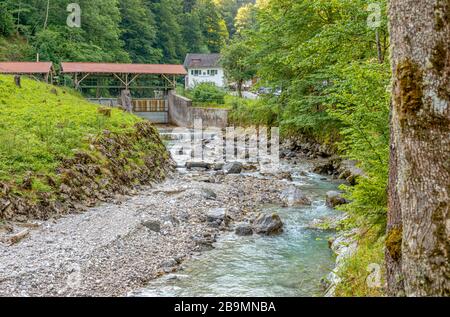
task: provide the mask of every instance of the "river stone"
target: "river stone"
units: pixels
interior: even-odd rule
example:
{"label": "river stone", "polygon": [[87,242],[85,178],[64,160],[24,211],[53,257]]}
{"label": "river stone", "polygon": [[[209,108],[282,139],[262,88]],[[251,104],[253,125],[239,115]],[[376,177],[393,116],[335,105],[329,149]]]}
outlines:
{"label": "river stone", "polygon": [[213,225],[214,226],[220,226],[224,221],[226,225],[228,222],[227,209],[225,208],[216,208],[209,210],[207,214],[207,222]]}
{"label": "river stone", "polygon": [[185,165],[188,170],[195,169],[207,169],[207,170],[211,169],[212,165],[210,163],[202,162],[186,162],[186,165]]}
{"label": "river stone", "polygon": [[246,223],[242,223],[238,224],[235,230],[235,234],[239,236],[248,236],[253,234],[253,230],[250,224]]}
{"label": "river stone", "polygon": [[262,214],[260,215],[254,220],[253,224],[253,228],[256,233],[266,235],[274,235],[281,234],[283,231],[283,224],[278,214],[274,213],[275,214]]}
{"label": "river stone", "polygon": [[223,163],[215,163],[213,166],[213,170],[216,171],[220,171],[224,168],[225,164]]}
{"label": "river stone", "polygon": [[328,191],[326,194],[326,205],[331,208],[333,208],[340,205],[347,204],[348,202],[346,199],[341,196],[343,194],[342,193],[335,191]]}
{"label": "river stone", "polygon": [[161,230],[161,225],[159,221],[148,220],[150,221],[145,221],[141,224],[145,227],[151,231],[153,231],[159,233]]}
{"label": "river stone", "polygon": [[300,189],[295,186],[291,186],[285,190],[281,193],[280,198],[284,206],[291,207],[296,206],[307,205],[311,205],[311,201]]}
{"label": "river stone", "polygon": [[208,200],[215,200],[217,198],[217,194],[212,190],[208,188],[203,188],[202,190],[202,194],[203,198],[204,198]]}
{"label": "river stone", "polygon": [[243,164],[239,162],[232,162],[225,164],[223,168],[225,173],[228,174],[239,174],[241,173],[243,168]]}

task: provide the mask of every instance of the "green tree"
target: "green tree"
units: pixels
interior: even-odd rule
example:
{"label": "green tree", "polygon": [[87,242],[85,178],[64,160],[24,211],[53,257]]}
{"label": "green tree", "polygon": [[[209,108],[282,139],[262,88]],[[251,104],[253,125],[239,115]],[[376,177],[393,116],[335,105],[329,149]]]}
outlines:
{"label": "green tree", "polygon": [[155,17],[156,24],[158,28],[156,40],[156,46],[162,53],[162,57],[161,62],[170,63],[180,63],[184,58],[186,51],[182,36],[181,27],[179,21],[183,13],[183,3],[179,0],[150,0],[150,7]]}
{"label": "green tree", "polygon": [[13,17],[11,12],[9,11],[7,7],[7,3],[1,0],[0,5],[0,37],[1,35],[5,36],[9,36],[13,33],[14,27]]}
{"label": "green tree", "polygon": [[190,13],[186,13],[182,15],[181,28],[182,37],[186,47],[187,52],[192,53],[207,53],[209,52],[208,48],[205,44],[201,25],[199,16],[197,10]]}
{"label": "green tree", "polygon": [[120,4],[122,20],[119,26],[122,32],[121,38],[125,44],[124,48],[130,56],[132,61],[138,63],[157,63],[161,58],[161,51],[155,48],[156,34],[157,31],[153,14],[145,4],[143,0],[120,0]]}
{"label": "green tree", "polygon": [[229,37],[229,35],[226,24],[225,20],[221,16],[220,12],[212,0],[198,0],[196,6],[194,10],[198,12],[198,14],[202,28],[202,31],[205,42],[208,47],[209,51],[213,53],[218,53],[225,45]]}
{"label": "green tree", "polygon": [[221,63],[224,68],[227,78],[236,82],[239,96],[242,97],[242,86],[245,80],[251,79],[255,76],[256,72],[256,68],[254,62],[250,58],[248,52],[252,50],[249,44],[243,40],[239,38],[235,38],[233,42],[228,45],[227,47],[222,50]]}

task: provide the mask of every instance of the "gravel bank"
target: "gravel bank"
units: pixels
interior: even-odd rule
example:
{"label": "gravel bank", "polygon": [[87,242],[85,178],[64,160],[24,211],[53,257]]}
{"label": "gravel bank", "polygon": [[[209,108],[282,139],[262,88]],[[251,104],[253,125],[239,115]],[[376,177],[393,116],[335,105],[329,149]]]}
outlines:
{"label": "gravel bank", "polygon": [[[79,214],[71,214],[57,220],[52,220],[40,223],[38,227],[30,229],[30,234],[17,244],[10,245],[0,242],[0,296],[123,296],[131,291],[143,286],[150,280],[163,274],[178,270],[186,258],[209,248],[221,230],[231,230],[235,224],[246,219],[252,219],[258,211],[254,206],[261,204],[278,202],[280,193],[288,186],[288,182],[281,180],[256,178],[251,176],[210,174],[199,172],[177,174],[153,188],[146,188],[134,197],[117,197],[115,202],[88,209]],[[208,224],[206,215],[212,208],[226,208],[231,219],[230,225],[217,228]]]}

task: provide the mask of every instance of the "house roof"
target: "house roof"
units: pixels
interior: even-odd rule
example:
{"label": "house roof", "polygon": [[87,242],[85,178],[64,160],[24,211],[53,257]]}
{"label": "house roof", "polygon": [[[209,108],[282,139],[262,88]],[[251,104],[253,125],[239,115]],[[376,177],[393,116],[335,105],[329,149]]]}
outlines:
{"label": "house roof", "polygon": [[184,67],[188,69],[190,68],[203,67],[219,67],[220,65],[220,54],[187,54],[186,59],[185,57]]}
{"label": "house roof", "polygon": [[187,73],[183,65],[174,65],[164,64],[160,65],[152,64],[123,64],[101,63],[81,63],[63,62],[61,65],[62,70],[60,71],[63,73],[110,73],[133,74],[154,74],[177,75],[186,75]]}
{"label": "house roof", "polygon": [[0,73],[5,74],[46,74],[51,72],[52,68],[52,62],[0,62]]}

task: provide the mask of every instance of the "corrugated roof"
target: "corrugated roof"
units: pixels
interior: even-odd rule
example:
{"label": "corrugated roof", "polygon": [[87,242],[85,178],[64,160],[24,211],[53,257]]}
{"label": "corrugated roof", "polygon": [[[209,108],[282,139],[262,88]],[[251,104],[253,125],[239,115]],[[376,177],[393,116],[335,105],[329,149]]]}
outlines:
{"label": "corrugated roof", "polygon": [[81,63],[63,62],[61,65],[62,70],[60,71],[63,73],[112,73],[135,74],[154,74],[177,75],[186,75],[187,73],[183,65],[174,65],[164,64],[160,65],[152,64],[123,64],[101,63]]}
{"label": "corrugated roof", "polygon": [[50,72],[52,68],[52,62],[0,62],[0,73],[5,74],[45,74]]}
{"label": "corrugated roof", "polygon": [[189,69],[189,68],[202,67],[219,67],[220,65],[220,54],[219,54],[213,53],[215,54],[187,54],[186,58],[185,59],[184,66]]}

